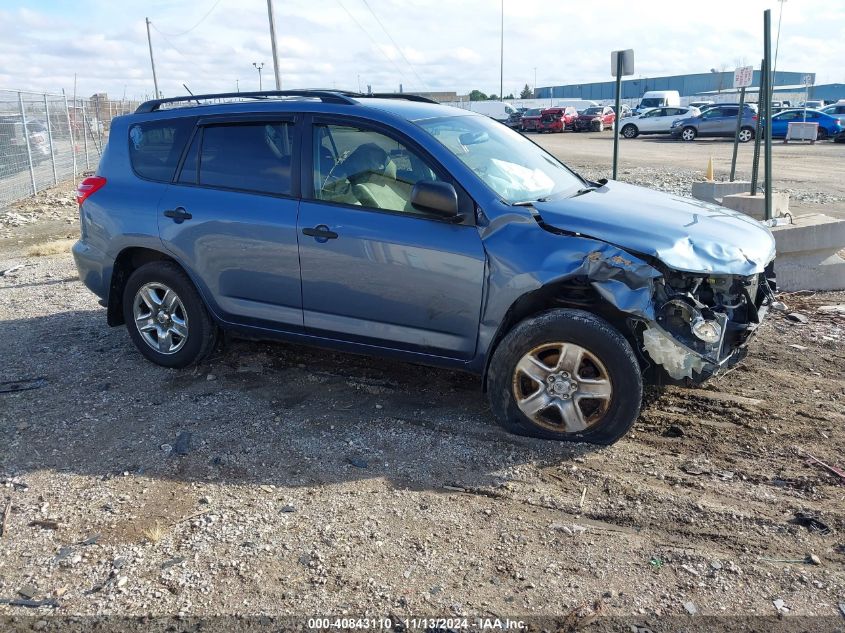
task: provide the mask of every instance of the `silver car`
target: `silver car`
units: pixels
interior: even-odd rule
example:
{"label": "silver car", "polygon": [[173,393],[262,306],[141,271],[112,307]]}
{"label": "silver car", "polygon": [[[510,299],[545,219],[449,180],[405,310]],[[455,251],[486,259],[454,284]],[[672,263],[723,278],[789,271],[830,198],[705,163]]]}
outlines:
{"label": "silver car", "polygon": [[[733,138],[737,133],[737,119],[739,112],[739,105],[720,105],[707,109],[698,116],[679,120],[673,123],[671,133],[673,138],[679,138],[685,141],[692,141],[699,137],[718,137]],[[743,108],[743,115],[738,140],[744,143],[753,140],[757,121],[757,112],[746,103]]]}

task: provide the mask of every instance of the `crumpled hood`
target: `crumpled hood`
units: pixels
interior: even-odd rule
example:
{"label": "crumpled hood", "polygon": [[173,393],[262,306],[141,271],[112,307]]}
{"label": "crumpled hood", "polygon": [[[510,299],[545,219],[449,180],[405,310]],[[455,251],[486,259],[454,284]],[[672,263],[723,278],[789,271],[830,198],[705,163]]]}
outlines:
{"label": "crumpled hood", "polygon": [[614,181],[610,182],[596,190],[572,198],[533,203],[546,225],[603,240],[627,250],[656,257],[669,267],[679,271],[739,275],[746,276],[761,272],[775,255],[775,242],[769,229],[749,216],[723,207],[689,198],[684,198]]}

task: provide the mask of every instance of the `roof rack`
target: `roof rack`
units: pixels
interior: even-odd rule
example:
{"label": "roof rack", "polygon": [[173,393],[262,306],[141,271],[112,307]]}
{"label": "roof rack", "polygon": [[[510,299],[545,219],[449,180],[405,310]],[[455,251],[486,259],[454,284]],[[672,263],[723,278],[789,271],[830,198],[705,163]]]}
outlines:
{"label": "roof rack", "polygon": [[256,99],[264,99],[270,97],[286,97],[315,98],[327,103],[354,105],[358,102],[354,99],[369,98],[389,98],[402,99],[415,102],[438,103],[433,100],[422,96],[405,93],[374,93],[366,94],[347,91],[295,89],[291,90],[259,91],[251,92],[220,93],[199,95],[189,95],[177,97],[155,99],[144,102],[137,107],[135,114],[156,112],[165,104],[195,102],[200,105],[202,101],[233,98]]}

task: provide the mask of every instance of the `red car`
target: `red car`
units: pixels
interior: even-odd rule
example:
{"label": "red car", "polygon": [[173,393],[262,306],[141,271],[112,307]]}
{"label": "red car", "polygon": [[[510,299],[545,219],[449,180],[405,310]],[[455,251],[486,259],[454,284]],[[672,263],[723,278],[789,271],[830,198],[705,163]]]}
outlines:
{"label": "red car", "polygon": [[542,110],[541,117],[537,130],[539,132],[562,132],[566,129],[571,128],[578,115],[576,108],[570,106],[568,107],[555,107]]}
{"label": "red car", "polygon": [[537,131],[539,123],[541,119],[541,109],[537,108],[538,109],[530,109],[525,112],[520,119],[520,131]]}
{"label": "red car", "polygon": [[612,128],[615,120],[615,114],[612,107],[606,106],[594,106],[587,108],[580,113],[575,122],[574,129],[577,131],[601,131]]}

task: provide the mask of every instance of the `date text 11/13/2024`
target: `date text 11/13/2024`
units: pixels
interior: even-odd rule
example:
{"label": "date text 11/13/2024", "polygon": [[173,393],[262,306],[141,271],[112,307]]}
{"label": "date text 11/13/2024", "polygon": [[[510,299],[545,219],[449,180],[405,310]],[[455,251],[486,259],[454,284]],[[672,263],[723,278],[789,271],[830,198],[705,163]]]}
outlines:
{"label": "date text 11/13/2024", "polygon": [[526,629],[526,623],[521,620],[505,618],[437,618],[415,617],[393,619],[389,618],[320,617],[308,619],[307,624],[308,629],[323,630],[331,629],[348,630],[370,630],[368,629],[401,631],[408,630],[483,630],[518,631]]}

